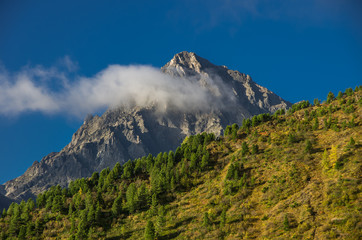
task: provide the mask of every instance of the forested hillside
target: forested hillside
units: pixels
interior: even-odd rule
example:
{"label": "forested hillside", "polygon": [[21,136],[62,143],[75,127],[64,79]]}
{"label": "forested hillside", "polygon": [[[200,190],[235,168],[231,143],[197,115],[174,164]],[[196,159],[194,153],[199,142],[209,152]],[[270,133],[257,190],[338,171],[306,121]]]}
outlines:
{"label": "forested hillside", "polygon": [[324,103],[314,100],[313,105],[306,101],[300,102],[287,111],[279,110],[274,114],[262,114],[243,121],[242,127],[235,124],[226,128],[223,137],[216,138],[213,134],[203,134],[187,137],[175,151],[150,155],[130,161],[122,166],[117,163],[113,169],[105,169],[99,173],[95,172],[90,178],[73,181],[67,189],[55,186],[37,197],[36,201],[30,199],[19,204],[14,203],[2,212],[0,223],[0,239],[277,239],[362,239],[361,231],[362,121],[362,86],[339,93],[336,97],[331,92]]}

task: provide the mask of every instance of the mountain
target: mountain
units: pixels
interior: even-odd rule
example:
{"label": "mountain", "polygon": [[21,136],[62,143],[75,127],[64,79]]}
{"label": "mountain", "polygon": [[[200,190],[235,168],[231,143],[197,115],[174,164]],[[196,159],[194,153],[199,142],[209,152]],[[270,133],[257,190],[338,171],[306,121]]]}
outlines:
{"label": "mountain", "polygon": [[100,171],[107,167],[112,167],[119,161],[122,165],[130,159],[139,158],[149,153],[153,154],[174,149],[181,143],[186,136],[204,132],[213,133],[217,136],[221,135],[224,127],[229,124],[236,123],[241,124],[242,120],[261,113],[272,113],[279,109],[286,109],[292,105],[267,89],[253,82],[250,76],[230,69],[224,66],[217,66],[193,53],[187,52],[181,52],[173,57],[160,71],[181,81],[196,83],[203,88],[208,97],[208,104],[204,104],[203,108],[195,109],[187,109],[168,106],[161,110],[157,103],[151,102],[146,106],[125,106],[109,109],[101,116],[88,116],[81,127],[74,134],[70,143],[59,152],[51,153],[43,158],[40,162],[35,161],[31,167],[21,176],[5,183],[3,187],[7,197],[17,201],[35,196],[52,186],[58,184],[64,187],[68,185],[71,180],[84,177],[88,177],[95,171]]}
{"label": "mountain", "polygon": [[0,186],[0,209],[6,208],[10,207],[9,206],[12,202],[12,200],[8,198],[4,195],[6,193],[4,189],[4,186]]}
{"label": "mountain", "polygon": [[293,105],[287,112],[280,110],[272,115],[261,114],[244,121],[240,127],[234,124],[225,128],[224,135],[217,138],[212,134],[205,133],[188,136],[176,150],[147,156],[127,162],[122,166],[118,163],[112,170],[106,169],[86,179],[78,179],[70,183],[68,189],[54,186],[37,197],[36,206],[32,199],[20,204],[13,204],[0,216],[0,239],[7,239],[343,239],[354,240],[361,239],[361,217],[362,96],[362,85],[354,90],[348,88],[345,93],[340,92],[336,99],[332,93],[328,94],[326,102],[312,106],[307,100]]}

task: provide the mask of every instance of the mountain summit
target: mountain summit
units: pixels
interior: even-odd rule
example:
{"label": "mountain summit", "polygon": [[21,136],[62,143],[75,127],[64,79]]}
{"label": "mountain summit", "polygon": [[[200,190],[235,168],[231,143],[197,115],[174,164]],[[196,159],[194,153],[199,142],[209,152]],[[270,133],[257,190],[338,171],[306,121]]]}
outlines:
{"label": "mountain summit", "polygon": [[180,73],[184,73],[185,75],[185,70],[192,74],[194,72],[199,73],[203,70],[207,69],[216,68],[218,67],[207,60],[199,56],[192,52],[188,52],[184,51],[182,52],[177,54],[162,68],[165,72],[166,70],[167,69],[174,68],[178,71],[179,75]]}
{"label": "mountain summit", "polygon": [[74,134],[70,143],[58,153],[51,153],[43,158],[40,162],[36,162],[21,176],[5,183],[1,188],[1,193],[8,198],[18,201],[32,197],[54,185],[59,184],[64,187],[71,181],[78,178],[88,177],[95,171],[100,171],[107,167],[112,167],[118,162],[123,164],[130,159],[139,158],[150,153],[155,154],[165,151],[174,150],[183,140],[187,136],[204,132],[213,133],[217,136],[221,135],[225,126],[234,123],[241,123],[243,119],[262,113],[271,113],[279,109],[289,108],[291,104],[267,89],[253,82],[250,76],[230,69],[224,66],[217,66],[191,52],[182,52],[175,55],[160,71],[166,74],[184,81],[190,81],[204,89],[208,97],[207,106],[201,109],[174,108],[170,107],[162,112],[151,102],[148,106],[120,107],[108,110],[101,116],[95,116],[87,117],[83,124]]}
{"label": "mountain summit", "polygon": [[212,90],[208,84],[207,80],[212,78],[214,85],[225,91],[223,93],[224,97],[235,98],[237,107],[243,107],[244,109],[242,115],[245,117],[250,117],[252,115],[269,112],[275,112],[276,110],[289,107],[291,104],[267,89],[253,82],[250,76],[235,70],[229,70],[225,65],[218,66],[199,56],[194,53],[185,51],[175,55],[166,65],[161,68],[163,72],[173,76],[184,77],[188,77],[192,76],[198,79],[201,85]]}

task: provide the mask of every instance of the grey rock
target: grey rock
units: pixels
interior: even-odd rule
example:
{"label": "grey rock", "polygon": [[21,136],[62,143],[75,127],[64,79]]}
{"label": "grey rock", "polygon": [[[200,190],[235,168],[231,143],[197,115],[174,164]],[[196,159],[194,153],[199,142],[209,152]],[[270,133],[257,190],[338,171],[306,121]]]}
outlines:
{"label": "grey rock", "polygon": [[[91,176],[94,171],[100,171],[107,167],[113,167],[118,161],[122,164],[129,160],[141,157],[149,153],[156,154],[164,151],[175,150],[186,136],[203,132],[212,132],[217,136],[221,135],[226,125],[234,123],[241,123],[243,119],[262,113],[271,113],[279,109],[288,108],[291,104],[267,89],[253,82],[250,76],[230,69],[224,66],[217,66],[193,53],[187,52],[181,52],[173,57],[171,61],[161,68],[162,72],[186,80],[192,78],[205,88],[216,98],[223,99],[223,104],[203,110],[189,112],[185,110],[169,109],[160,113],[155,105],[150,103],[148,107],[120,107],[108,110],[101,116],[87,116],[83,124],[74,134],[70,143],[58,153],[50,153],[39,162],[35,162],[23,175],[7,182],[0,188],[5,196],[16,201],[33,197],[54,185],[66,186],[74,179]],[[209,105],[213,105],[212,98]]]}
{"label": "grey rock", "polygon": [[5,208],[5,209],[9,207],[12,201],[12,199],[7,198],[4,194],[6,193],[4,187],[5,186],[0,186],[0,212],[1,210],[0,215],[2,214],[2,210]]}

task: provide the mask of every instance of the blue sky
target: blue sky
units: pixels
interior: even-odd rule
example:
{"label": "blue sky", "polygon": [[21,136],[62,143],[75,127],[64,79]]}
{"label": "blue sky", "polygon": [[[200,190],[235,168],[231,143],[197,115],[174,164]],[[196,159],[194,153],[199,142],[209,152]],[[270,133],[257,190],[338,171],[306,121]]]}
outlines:
{"label": "blue sky", "polygon": [[[0,99],[0,173],[0,183],[21,175],[35,160],[39,160],[52,151],[59,151],[71,140],[71,136],[82,123],[84,113],[74,115],[64,110],[50,111],[51,106],[42,103],[64,85],[63,80],[67,78],[68,84],[83,78],[89,79],[113,64],[125,65],[147,65],[159,68],[171,59],[173,55],[181,51],[192,51],[218,65],[223,65],[250,75],[254,81],[268,88],[287,100],[294,102],[302,100],[325,99],[329,91],[337,92],[361,84],[362,62],[362,4],[357,0],[318,0],[272,1],[262,0],[218,1],[214,0],[154,1],[97,1],[87,0],[71,1],[21,0],[16,1],[4,0],[0,4],[0,85],[2,89]],[[43,94],[41,98],[37,98],[43,108],[19,107],[14,102],[23,91],[14,91],[21,76],[31,77],[31,83],[35,86],[47,86],[30,94]],[[98,108],[93,112],[101,113],[104,109]]]}

